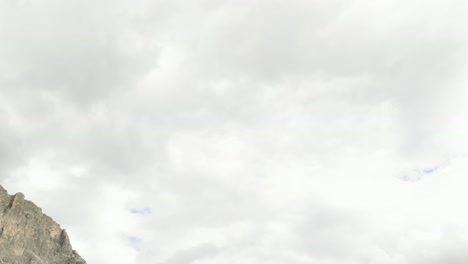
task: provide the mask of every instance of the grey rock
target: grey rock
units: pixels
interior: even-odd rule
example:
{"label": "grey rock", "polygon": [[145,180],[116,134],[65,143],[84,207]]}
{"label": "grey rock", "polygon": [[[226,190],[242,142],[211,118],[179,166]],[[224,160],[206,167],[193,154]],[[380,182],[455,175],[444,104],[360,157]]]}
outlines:
{"label": "grey rock", "polygon": [[73,250],[66,232],[51,218],[43,213],[42,210],[30,201],[24,199],[24,194],[20,193],[13,195],[9,195],[5,189],[0,185],[0,264],[86,264],[85,260],[80,257],[77,252]]}

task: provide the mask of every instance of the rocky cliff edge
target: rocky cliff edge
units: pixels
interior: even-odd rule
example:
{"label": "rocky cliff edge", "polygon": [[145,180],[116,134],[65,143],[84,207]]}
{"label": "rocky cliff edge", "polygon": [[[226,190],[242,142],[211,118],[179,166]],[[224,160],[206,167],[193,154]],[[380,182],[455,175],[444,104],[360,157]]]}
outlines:
{"label": "rocky cliff edge", "polygon": [[86,264],[86,262],[73,250],[66,232],[55,222],[49,217],[41,212],[43,211],[30,201],[24,199],[24,194],[20,193],[13,195],[9,195],[7,191],[0,185],[0,264],[71,264]]}

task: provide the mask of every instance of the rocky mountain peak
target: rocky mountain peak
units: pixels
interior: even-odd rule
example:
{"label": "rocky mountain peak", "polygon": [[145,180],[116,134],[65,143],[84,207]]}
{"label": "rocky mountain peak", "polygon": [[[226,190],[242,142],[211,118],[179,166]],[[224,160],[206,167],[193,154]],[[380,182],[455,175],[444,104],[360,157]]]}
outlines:
{"label": "rocky mountain peak", "polygon": [[7,191],[0,184],[0,263],[11,264],[85,264],[86,262],[73,250],[66,232],[51,218],[43,213],[41,209],[30,201],[26,200],[23,193],[18,193],[14,195],[9,195]]}

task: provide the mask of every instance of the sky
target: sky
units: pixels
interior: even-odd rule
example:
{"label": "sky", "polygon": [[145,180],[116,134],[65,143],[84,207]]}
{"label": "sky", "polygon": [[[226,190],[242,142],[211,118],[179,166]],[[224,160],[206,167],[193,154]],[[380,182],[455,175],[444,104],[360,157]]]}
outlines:
{"label": "sky", "polygon": [[436,263],[459,264],[468,262],[468,210],[466,205],[468,182],[468,75],[468,1],[403,0],[183,0],[0,0],[0,183],[11,193],[22,192],[67,230],[73,246],[89,264],[261,264],[431,264]]}

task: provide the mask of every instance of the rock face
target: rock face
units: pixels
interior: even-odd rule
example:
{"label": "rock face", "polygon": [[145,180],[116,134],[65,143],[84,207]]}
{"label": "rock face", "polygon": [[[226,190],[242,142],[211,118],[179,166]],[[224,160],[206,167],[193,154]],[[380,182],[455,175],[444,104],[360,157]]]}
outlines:
{"label": "rock face", "polygon": [[0,184],[0,263],[13,264],[87,264],[72,248],[66,231],[61,229],[61,227],[49,217],[42,213],[42,210],[30,201],[24,199],[24,195],[21,192],[14,195],[9,195],[5,189]]}

